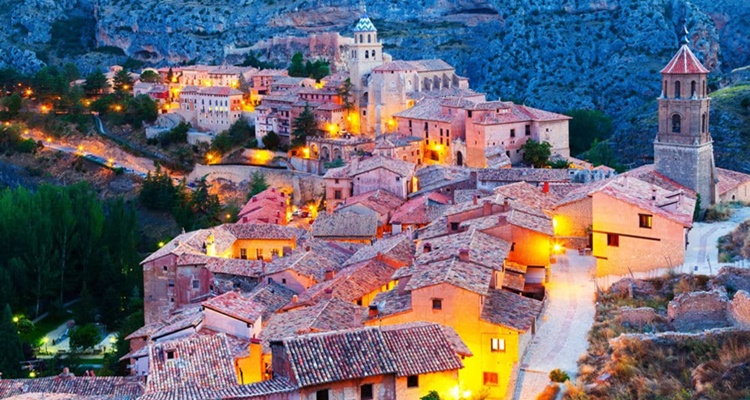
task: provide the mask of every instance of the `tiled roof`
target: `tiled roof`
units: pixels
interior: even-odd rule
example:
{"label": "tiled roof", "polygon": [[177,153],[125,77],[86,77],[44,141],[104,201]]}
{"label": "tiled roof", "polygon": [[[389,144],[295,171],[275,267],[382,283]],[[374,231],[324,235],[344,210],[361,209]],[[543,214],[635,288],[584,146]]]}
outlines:
{"label": "tiled roof", "polygon": [[277,259],[267,265],[266,275],[272,274],[287,270],[291,270],[301,275],[307,276],[311,276],[318,282],[323,281],[326,270],[337,270],[341,269],[344,262],[353,255],[357,247],[353,245],[343,244],[315,239],[309,239],[304,242],[304,246],[300,246],[289,256]]}
{"label": "tiled roof", "polygon": [[373,71],[385,72],[396,71],[415,71],[419,68],[412,63],[407,61],[397,60],[393,60],[395,61],[387,62],[379,66],[374,68]]}
{"label": "tiled roof", "polygon": [[378,310],[378,315],[374,317],[370,317],[367,313],[363,315],[364,320],[373,319],[377,319],[383,316],[398,314],[407,311],[411,310],[411,293],[394,289],[389,291],[378,293],[372,301],[370,306],[376,306]]}
{"label": "tiled roof", "polygon": [[473,122],[477,124],[488,125],[514,123],[536,121],[552,121],[567,120],[572,119],[565,115],[550,112],[522,105],[518,105],[511,102],[492,101],[494,102],[477,103],[466,108],[468,109],[493,111],[488,113],[483,113],[473,118]]}
{"label": "tiled roof", "polygon": [[668,191],[676,191],[681,190],[686,193],[689,197],[696,198],[695,192],[691,189],[678,183],[655,170],[655,164],[647,164],[628,171],[623,174],[624,175],[632,176],[642,181],[656,185]]}
{"label": "tiled roof", "polygon": [[456,256],[448,259],[437,261],[427,264],[420,264],[401,269],[394,274],[394,278],[401,278],[407,276],[412,276],[404,288],[409,291],[439,284],[445,283],[476,293],[483,295],[487,295],[494,270],[477,264],[461,261]]}
{"label": "tiled roof", "polygon": [[673,58],[670,61],[660,72],[663,74],[705,74],[710,73],[701,63],[690,49],[687,44],[683,44]]}
{"label": "tiled roof", "polygon": [[543,302],[541,301],[521,296],[505,290],[497,289],[490,291],[485,299],[480,318],[491,323],[511,328],[516,330],[525,332],[531,329],[534,320],[538,317],[542,310]]}
{"label": "tiled roof", "polygon": [[332,214],[321,214],[312,225],[312,236],[318,238],[373,238],[377,235],[378,218],[375,214],[364,215],[348,212],[339,212]]}
{"label": "tiled roof", "polygon": [[368,16],[365,13],[359,20],[353,30],[355,32],[376,32],[377,30]]}
{"label": "tiled roof", "polygon": [[205,265],[208,270],[215,274],[222,274],[249,277],[258,277],[262,275],[264,262],[261,260],[249,260],[215,257],[211,257]]}
{"label": "tiled roof", "polygon": [[267,321],[274,313],[290,302],[296,293],[285,286],[275,282],[256,286],[247,296],[252,301],[263,306],[262,317],[263,321]]}
{"label": "tiled roof", "polygon": [[246,400],[252,398],[271,395],[279,393],[284,393],[296,390],[297,388],[287,380],[281,377],[274,377],[273,379],[245,385],[233,386],[215,391],[216,398],[227,400]]}
{"label": "tiled roof", "polygon": [[394,211],[391,217],[391,224],[428,224],[445,211],[450,200],[447,196],[434,192],[428,194],[422,195],[409,200]]}
{"label": "tiled roof", "polygon": [[[423,240],[419,249],[416,262],[419,264],[428,264],[435,261],[448,259],[459,256],[459,251],[463,249],[469,250],[469,258],[470,262],[485,266],[497,270],[503,271],[503,263],[510,250],[510,244],[496,237],[481,232],[477,230],[472,230],[454,234],[433,238]],[[424,253],[424,249],[427,244],[431,247],[431,251]]]}
{"label": "tiled roof", "polygon": [[453,192],[454,204],[464,203],[470,201],[475,197],[479,200],[483,198],[491,196],[492,192],[486,190],[478,189],[458,189]]}
{"label": "tiled roof", "polygon": [[405,266],[411,264],[414,258],[414,243],[406,233],[396,235],[375,241],[372,245],[366,245],[362,247],[343,264],[350,265],[377,258],[379,254],[393,262],[395,262]]}
{"label": "tiled roof", "polygon": [[196,328],[203,322],[204,314],[198,306],[184,308],[174,315],[170,316],[167,320],[162,323],[161,327],[153,332],[151,336],[153,340],[190,327]]}
{"label": "tiled roof", "polygon": [[201,303],[204,307],[229,316],[236,319],[252,324],[261,316],[263,310],[263,306],[236,292],[228,292]]}
{"label": "tiled roof", "polygon": [[254,76],[288,76],[288,71],[284,69],[263,69],[256,73]]}
{"label": "tiled roof", "polygon": [[515,290],[520,292],[523,291],[525,284],[525,277],[524,275],[509,271],[506,271],[503,278],[502,287]]}
{"label": "tiled roof", "polygon": [[412,107],[392,115],[397,118],[414,119],[422,120],[444,122],[449,122],[459,118],[459,114],[450,115],[442,114],[441,99],[426,99],[421,101]]}
{"label": "tiled roof", "polygon": [[494,182],[506,182],[510,183],[523,181],[528,182],[541,183],[545,182],[556,183],[566,183],[570,182],[570,176],[567,170],[563,169],[535,168],[506,168],[493,170],[487,169],[480,169],[477,173],[477,180],[483,182],[487,181]]}
{"label": "tiled roof", "polygon": [[378,168],[383,168],[397,174],[403,178],[411,178],[414,172],[416,165],[412,163],[396,159],[376,155],[371,157],[361,159],[357,158],[353,159],[350,163],[343,167],[331,169],[325,174],[325,178],[348,177],[353,177]]}
{"label": "tiled roof", "polygon": [[372,191],[348,198],[343,203],[339,205],[336,212],[341,212],[338,210],[345,210],[352,205],[358,204],[368,208],[376,212],[380,217],[380,221],[383,225],[387,223],[392,212],[404,203],[404,200],[386,190],[380,189]]}
{"label": "tiled roof", "polygon": [[[171,398],[180,399],[188,399],[211,398],[207,392],[237,385],[237,379],[233,366],[233,360],[226,337],[223,333],[206,336],[194,335],[179,339],[150,344],[150,366],[146,392],[152,394],[160,392],[169,394]],[[173,359],[169,359],[168,355],[170,351],[175,351]]]}
{"label": "tiled roof", "polygon": [[396,363],[396,376],[404,376],[417,375],[459,369],[463,367],[452,345],[441,326],[437,324],[417,323],[411,324],[384,326],[380,328],[387,347]]}
{"label": "tiled roof", "polygon": [[204,95],[229,96],[240,96],[244,93],[238,90],[228,87],[216,86],[210,87],[201,87],[198,89],[198,93]]}
{"label": "tiled roof", "polygon": [[451,65],[440,59],[426,59],[422,60],[409,61],[410,63],[417,66],[419,72],[441,71],[450,70],[455,70]]}
{"label": "tiled roof", "polygon": [[48,399],[55,395],[71,395],[63,398],[88,398],[120,400],[134,400],[143,394],[143,385],[142,378],[130,377],[69,377],[65,378],[58,376],[32,379],[0,379],[0,398],[6,398],[36,393],[43,394],[39,399]]}
{"label": "tiled roof", "polygon": [[735,189],[742,184],[747,183],[750,179],[750,175],[735,171],[725,169],[721,168],[716,168],[716,174],[719,180],[717,186],[718,193],[720,196],[725,194],[731,190]]}
{"label": "tiled roof", "polygon": [[336,273],[332,279],[315,284],[300,295],[298,303],[289,305],[286,307],[296,307],[300,305],[309,305],[314,304],[324,299],[336,298],[349,302],[354,302],[388,284],[397,268],[375,259],[348,266]]}
{"label": "tiled roof", "polygon": [[286,220],[287,202],[288,196],[282,192],[276,191],[276,188],[270,188],[252,197],[246,204],[238,214],[238,219],[246,223],[258,222],[271,223],[281,223]]}
{"label": "tiled roof", "polygon": [[494,189],[494,193],[517,201],[533,208],[545,211],[551,211],[560,199],[555,193],[550,192],[544,193],[542,187],[537,187],[524,182],[519,182],[501,186]]}
{"label": "tiled roof", "polygon": [[363,326],[361,319],[364,308],[355,304],[334,298],[332,298],[309,307],[296,309],[286,312],[272,315],[261,332],[260,338],[266,353],[270,351],[269,342],[273,340],[278,340],[303,334],[315,332],[332,331],[354,328]]}
{"label": "tiled roof", "polygon": [[283,340],[283,346],[291,365],[291,370],[300,387],[304,387],[345,380],[364,378],[370,376],[395,374],[399,376],[461,369],[462,365],[440,326],[436,324],[411,324],[406,326],[370,327],[343,331],[312,334]]}
{"label": "tiled roof", "polygon": [[268,224],[224,224],[219,227],[228,231],[238,239],[293,239],[301,236],[304,231],[300,229],[291,227]]}

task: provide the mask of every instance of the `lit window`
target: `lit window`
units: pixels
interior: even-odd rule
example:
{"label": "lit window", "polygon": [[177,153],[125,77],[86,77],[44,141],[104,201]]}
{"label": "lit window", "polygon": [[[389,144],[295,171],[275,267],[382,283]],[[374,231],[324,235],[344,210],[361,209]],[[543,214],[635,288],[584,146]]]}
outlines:
{"label": "lit window", "polygon": [[483,380],[485,385],[497,385],[498,383],[498,374],[493,372],[484,372],[483,376]]}
{"label": "lit window", "polygon": [[652,228],[652,215],[644,214],[639,214],[639,227],[644,228],[648,228],[648,229]]}
{"label": "lit window", "polygon": [[503,339],[495,338],[491,338],[491,351],[494,352],[505,352],[505,340]]}

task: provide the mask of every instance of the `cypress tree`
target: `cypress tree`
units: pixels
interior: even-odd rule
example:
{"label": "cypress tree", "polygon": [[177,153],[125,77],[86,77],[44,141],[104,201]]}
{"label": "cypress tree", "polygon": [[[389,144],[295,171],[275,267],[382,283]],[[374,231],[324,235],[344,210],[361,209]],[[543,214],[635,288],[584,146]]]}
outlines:
{"label": "cypress tree", "polygon": [[14,322],[10,306],[6,304],[0,320],[0,370],[4,379],[17,378],[21,377],[21,362],[24,361],[23,350]]}

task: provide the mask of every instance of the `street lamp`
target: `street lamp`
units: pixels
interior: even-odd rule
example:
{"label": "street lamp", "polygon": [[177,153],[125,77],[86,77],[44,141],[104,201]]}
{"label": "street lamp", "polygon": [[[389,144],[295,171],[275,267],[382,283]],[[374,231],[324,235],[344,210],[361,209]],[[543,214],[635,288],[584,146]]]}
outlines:
{"label": "street lamp", "polygon": [[47,345],[49,341],[49,338],[46,336],[42,338],[42,341],[45,347],[45,354],[49,354],[48,350]]}
{"label": "street lamp", "polygon": [[18,316],[14,316],[13,318],[13,322],[17,324],[19,322],[19,318]]}

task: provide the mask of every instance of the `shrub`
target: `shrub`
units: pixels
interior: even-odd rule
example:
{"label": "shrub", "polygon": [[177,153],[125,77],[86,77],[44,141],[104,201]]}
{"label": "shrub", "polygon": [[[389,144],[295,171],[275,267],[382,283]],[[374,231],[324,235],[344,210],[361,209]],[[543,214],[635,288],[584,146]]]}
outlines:
{"label": "shrub", "polygon": [[553,370],[549,373],[549,377],[552,382],[562,383],[569,380],[569,375],[565,372],[558,368]]}

